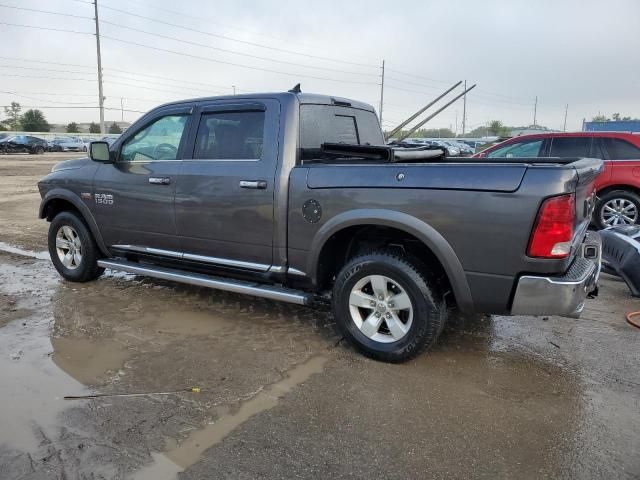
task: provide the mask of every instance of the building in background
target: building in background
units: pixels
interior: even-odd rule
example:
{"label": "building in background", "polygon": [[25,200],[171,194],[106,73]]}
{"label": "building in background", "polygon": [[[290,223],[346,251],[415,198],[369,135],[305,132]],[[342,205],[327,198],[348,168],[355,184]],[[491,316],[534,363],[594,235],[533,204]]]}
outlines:
{"label": "building in background", "polygon": [[583,121],[583,131],[607,131],[630,132],[640,132],[640,120],[621,120],[619,121],[590,121],[592,122]]}

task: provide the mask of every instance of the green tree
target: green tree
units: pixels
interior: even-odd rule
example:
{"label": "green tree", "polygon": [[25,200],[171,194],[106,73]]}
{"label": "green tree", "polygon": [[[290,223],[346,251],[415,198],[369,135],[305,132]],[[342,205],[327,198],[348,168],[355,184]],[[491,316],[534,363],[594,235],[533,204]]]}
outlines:
{"label": "green tree", "polygon": [[93,122],[92,121],[89,127],[89,133],[101,133],[100,128],[100,127],[97,123]]}
{"label": "green tree", "polygon": [[80,133],[80,131],[77,123],[75,122],[71,122],[67,125],[66,130],[66,132],[69,133]]}
{"label": "green tree", "polygon": [[494,120],[489,122],[487,130],[491,134],[495,136],[506,136],[509,130],[500,120]]}
{"label": "green tree", "polygon": [[113,122],[110,126],[108,132],[108,133],[113,134],[120,134],[122,133],[122,129],[118,126],[116,122]]}
{"label": "green tree", "polygon": [[24,131],[31,132],[47,132],[50,130],[50,126],[45,117],[42,111],[35,109],[30,109],[25,112],[22,116],[20,122]]}
{"label": "green tree", "polygon": [[621,119],[620,113],[614,113],[612,116],[612,120],[615,121],[620,121]]}
{"label": "green tree", "polygon": [[4,110],[6,117],[5,123],[13,130],[18,130],[20,123],[20,117],[21,107],[18,102],[11,102],[11,105],[7,107],[5,105]]}
{"label": "green tree", "polygon": [[608,119],[605,115],[598,114],[592,118],[592,121],[597,122],[605,122],[609,121],[609,117]]}

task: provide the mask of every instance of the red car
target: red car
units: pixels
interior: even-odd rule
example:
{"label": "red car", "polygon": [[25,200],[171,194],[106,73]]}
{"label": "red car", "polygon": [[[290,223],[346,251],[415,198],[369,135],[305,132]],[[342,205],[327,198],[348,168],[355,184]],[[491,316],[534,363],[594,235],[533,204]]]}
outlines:
{"label": "red car", "polygon": [[604,159],[605,169],[596,182],[598,200],[594,214],[593,222],[600,228],[617,225],[632,224],[640,224],[640,134],[616,132],[578,132],[574,133],[549,133],[526,135],[515,137],[493,146],[473,156],[490,158],[503,157],[588,157]]}

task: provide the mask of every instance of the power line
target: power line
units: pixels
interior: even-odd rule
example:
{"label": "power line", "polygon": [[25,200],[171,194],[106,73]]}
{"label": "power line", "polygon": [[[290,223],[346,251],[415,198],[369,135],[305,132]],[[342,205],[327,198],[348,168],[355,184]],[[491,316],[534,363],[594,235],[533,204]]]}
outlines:
{"label": "power line", "polygon": [[44,99],[30,96],[11,91],[0,91],[0,93],[9,94],[23,98],[25,98],[42,102],[70,105],[86,105],[90,103],[93,104],[93,102],[66,102],[51,100]]}
{"label": "power line", "polygon": [[90,96],[92,97],[96,95],[94,94],[88,94],[66,93],[62,93],[40,92],[24,92],[20,91],[22,92],[13,92],[16,94],[38,95],[64,96]]}
{"label": "power line", "polygon": [[36,9],[32,8],[24,7],[13,6],[4,4],[0,4],[0,7],[5,8],[26,11],[41,13],[60,16],[76,18],[83,19],[93,20],[93,17],[82,16],[52,11]]}
{"label": "power line", "polygon": [[[176,15],[210,25],[218,25],[225,29],[246,33],[272,39],[281,42],[289,42],[291,40],[261,32],[257,35],[255,31],[239,28],[235,26],[229,25],[233,22],[224,23],[217,21],[210,17],[204,17],[200,15],[190,15],[180,11],[160,7],[155,4],[142,2],[139,0],[128,0],[128,3],[138,4],[146,9],[151,8],[159,11],[168,13],[174,16]],[[296,39],[296,43],[300,43],[300,39]]]}
{"label": "power line", "polygon": [[0,68],[12,68],[26,70],[30,70],[43,71],[63,73],[74,74],[90,74],[90,72],[86,72],[72,71],[56,69],[51,69],[39,67],[32,67],[20,66],[12,65],[0,64]]}
{"label": "power line", "polygon": [[[145,82],[145,85],[136,85],[140,88],[146,88],[146,84],[150,84],[154,85],[165,86],[176,88],[180,88],[182,90],[189,90],[201,92],[212,92],[212,90],[208,88],[207,89],[198,87],[187,87],[189,86],[180,87],[179,85],[169,84],[162,82],[156,82],[145,79],[140,79],[125,77],[121,75],[124,80],[128,81],[141,82]],[[105,75],[105,76],[113,79],[114,75]],[[117,74],[115,76],[116,80],[120,79]],[[223,93],[228,93],[227,91]]]}
{"label": "power line", "polygon": [[37,26],[33,25],[19,24],[4,22],[0,22],[0,25],[19,27],[25,28],[29,28],[41,30],[53,31],[66,33],[70,33],[88,35],[95,35],[91,32],[84,32],[72,30],[47,27]]}
{"label": "power line", "polygon": [[194,58],[210,62],[229,65],[247,69],[298,77],[329,81],[362,85],[378,85],[377,83],[335,79],[324,77],[319,77],[311,75],[298,73],[287,72],[257,67],[225,61],[210,58],[163,48],[150,46],[105,35],[101,35],[101,38],[105,38],[111,40],[127,44],[178,55],[185,57]]}
{"label": "power line", "polygon": [[386,85],[386,89],[387,88],[394,90],[402,91],[412,93],[424,95],[431,95],[430,93],[419,91],[408,89],[403,88],[391,85]]}
{"label": "power line", "polygon": [[389,71],[413,77],[422,79],[431,82],[450,85],[453,82],[449,81],[433,79],[419,75],[397,70],[392,68],[388,68]]}
{"label": "power line", "polygon": [[107,68],[106,71],[115,72],[138,76],[151,78],[164,79],[164,80],[178,82],[182,84],[186,83],[189,84],[197,85],[209,88],[211,87],[228,89],[232,87],[228,86],[215,85],[198,82],[189,81],[181,79],[175,78],[167,77],[160,75],[145,74],[123,70],[110,68]]}
{"label": "power line", "polygon": [[111,10],[165,25],[174,27],[217,38],[221,38],[227,40],[270,50],[317,59],[372,68],[378,68],[377,65],[366,64],[342,60],[320,56],[264,45],[227,36],[204,31],[181,25],[156,19],[146,16],[137,14],[129,11],[103,5],[101,8]]}
{"label": "power line", "polygon": [[437,86],[433,86],[425,85],[421,83],[413,82],[396,78],[394,77],[387,77],[387,79],[393,81],[421,87],[428,89],[435,90],[441,90],[441,87]]}
{"label": "power line", "polygon": [[[112,85],[118,85],[139,88],[143,88],[146,90],[153,90],[161,92],[170,93],[176,93],[182,95],[195,95],[192,93],[188,93],[184,91],[159,89],[154,87],[149,87],[141,85],[137,85],[123,82],[119,82],[111,80],[105,82]],[[213,91],[208,91],[211,93],[219,93],[228,94],[227,92]]]}
{"label": "power line", "polygon": [[[35,109],[99,109],[100,107],[95,105],[93,106],[52,106],[30,105],[21,105],[22,108]],[[122,110],[126,112],[139,113],[148,113],[145,111],[134,110],[126,109],[122,109]],[[121,109],[122,108],[110,107],[105,107],[105,110],[114,110],[121,111]],[[0,107],[10,107],[10,105],[1,105]]]}
{"label": "power line", "polygon": [[41,60],[27,59],[16,57],[12,57],[0,56],[0,59],[9,60],[15,60],[25,62],[39,63],[55,65],[62,66],[71,66],[85,68],[95,68],[89,65],[73,64],[67,63],[53,62]]}
{"label": "power line", "polygon": [[310,68],[354,75],[369,76],[369,77],[376,76],[376,74],[369,73],[355,72],[332,68],[301,64],[299,63],[259,56],[227,49],[216,47],[202,43],[191,41],[153,32],[119,24],[102,19],[101,23],[106,24],[133,31],[186,44],[200,47],[231,54],[260,60],[306,68]]}
{"label": "power line", "polygon": [[54,80],[77,81],[84,81],[95,82],[98,80],[94,79],[69,78],[60,77],[38,76],[24,75],[12,74],[8,74],[0,73],[0,76],[9,77],[27,78],[48,79]]}

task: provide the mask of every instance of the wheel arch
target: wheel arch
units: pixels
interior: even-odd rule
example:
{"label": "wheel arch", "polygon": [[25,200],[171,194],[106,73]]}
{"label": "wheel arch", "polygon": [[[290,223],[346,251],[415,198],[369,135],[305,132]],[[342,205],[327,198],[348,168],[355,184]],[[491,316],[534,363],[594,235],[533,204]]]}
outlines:
{"label": "wheel arch", "polygon": [[70,191],[62,189],[53,189],[46,193],[40,204],[39,211],[39,218],[51,221],[54,216],[63,211],[72,211],[77,213],[85,222],[92,234],[100,251],[106,256],[109,256],[109,252],[104,242],[100,231],[91,211],[83,201],[74,193]]}
{"label": "wheel arch", "polygon": [[607,185],[599,189],[596,193],[597,197],[598,196],[604,195],[613,191],[620,190],[625,191],[630,191],[640,196],[640,188],[629,184],[610,184],[612,185]]}
{"label": "wheel arch", "polygon": [[307,273],[314,287],[319,287],[321,281],[320,264],[323,251],[330,241],[341,232],[346,232],[357,227],[385,227],[399,231],[416,239],[437,259],[445,274],[454,294],[458,308],[464,312],[473,312],[473,301],[468,283],[461,263],[451,246],[442,235],[431,226],[415,217],[399,212],[382,209],[359,209],[341,213],[324,224],[318,231],[312,242],[307,263]]}

